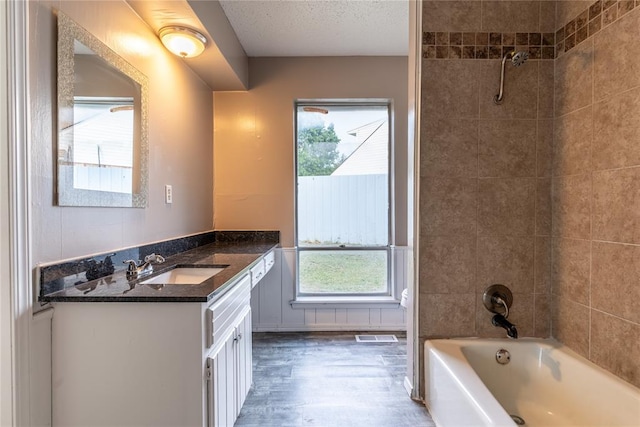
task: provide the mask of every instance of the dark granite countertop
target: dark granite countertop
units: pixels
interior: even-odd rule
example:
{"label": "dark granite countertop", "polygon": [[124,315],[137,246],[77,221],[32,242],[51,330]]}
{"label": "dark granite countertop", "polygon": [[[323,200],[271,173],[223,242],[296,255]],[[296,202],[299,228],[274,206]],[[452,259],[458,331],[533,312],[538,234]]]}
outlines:
{"label": "dark granite countertop", "polygon": [[[138,279],[128,280],[124,271],[117,271],[112,275],[75,285],[40,297],[40,302],[198,302],[202,303],[211,302],[226,292],[232,284],[252,267],[260,258],[279,244],[270,242],[258,242],[218,241],[168,257],[163,264],[155,264],[153,274]],[[227,266],[223,271],[197,285],[144,284],[140,283],[172,269],[177,266]]]}

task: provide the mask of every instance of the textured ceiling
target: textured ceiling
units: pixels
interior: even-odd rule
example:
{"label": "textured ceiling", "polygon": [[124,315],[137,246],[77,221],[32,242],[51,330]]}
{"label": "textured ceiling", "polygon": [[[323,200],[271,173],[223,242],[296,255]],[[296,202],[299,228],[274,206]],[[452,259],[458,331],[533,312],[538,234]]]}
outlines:
{"label": "textured ceiling", "polygon": [[248,56],[253,57],[276,56],[408,56],[408,0],[220,0],[220,3]]}

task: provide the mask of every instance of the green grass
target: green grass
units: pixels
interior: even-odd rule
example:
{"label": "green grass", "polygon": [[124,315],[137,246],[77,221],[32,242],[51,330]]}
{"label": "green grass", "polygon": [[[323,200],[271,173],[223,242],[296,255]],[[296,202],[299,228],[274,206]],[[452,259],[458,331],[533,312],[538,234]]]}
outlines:
{"label": "green grass", "polygon": [[385,292],[387,288],[387,251],[299,251],[299,265],[300,293],[378,293]]}

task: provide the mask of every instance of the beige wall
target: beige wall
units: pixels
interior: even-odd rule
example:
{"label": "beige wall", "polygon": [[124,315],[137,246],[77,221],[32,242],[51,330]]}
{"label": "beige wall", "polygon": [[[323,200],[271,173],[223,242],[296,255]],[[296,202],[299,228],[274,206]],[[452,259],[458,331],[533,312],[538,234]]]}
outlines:
{"label": "beige wall", "polygon": [[[33,267],[39,263],[75,257],[211,229],[213,216],[212,132],[212,109],[211,90],[179,59],[166,51],[147,25],[122,1],[85,1],[55,2],[33,1],[29,3],[30,48],[29,57],[31,152],[31,258]],[[52,8],[60,9],[148,77],[149,85],[149,186],[148,207],[143,209],[62,207],[54,206],[56,129],[56,21]],[[46,314],[35,316],[30,325],[30,401],[32,425],[51,425],[51,320]],[[164,184],[173,184],[173,205],[164,204]]]}
{"label": "beige wall", "polygon": [[[32,165],[32,243],[34,264],[93,253],[211,229],[213,214],[212,187],[212,108],[211,91],[182,61],[165,50],[154,33],[130,8],[125,1],[53,2],[35,1],[30,4],[31,47],[30,58]],[[56,20],[51,8],[60,9],[119,54],[149,78],[149,207],[142,209],[61,207],[53,206],[55,166],[52,154],[55,148],[56,62]],[[173,185],[174,197],[172,206],[164,203],[164,184]]]}
{"label": "beige wall", "polygon": [[250,58],[250,90],[246,92],[218,92],[214,94],[215,229],[272,229],[281,231],[281,242],[284,247],[291,247],[294,243],[294,101],[299,99],[387,98],[393,101],[392,130],[394,135],[396,175],[402,178],[396,181],[396,229],[398,245],[406,245],[406,180],[407,112],[407,57],[345,57],[337,58]]}
{"label": "beige wall", "polygon": [[[491,314],[481,304],[482,291],[491,284],[502,283],[514,292],[514,302],[509,320],[516,324],[521,336],[548,336],[550,332],[549,316],[550,182],[550,149],[553,113],[553,8],[546,2],[427,1],[423,3],[423,43],[420,158],[419,334],[422,339],[465,336],[504,337],[506,332],[491,325]],[[504,103],[498,107],[492,100],[498,89],[502,55],[515,47],[530,51],[531,59],[518,69],[508,64],[506,71]]]}
{"label": "beige wall", "polygon": [[[631,2],[614,2],[603,12],[592,10],[589,20],[573,19],[580,16],[592,2],[558,2],[558,20],[561,26],[567,25],[563,40],[567,46],[577,45],[556,59],[553,183],[553,278],[552,335],[579,353],[636,386],[640,386],[640,121],[640,4]],[[581,34],[581,28],[588,27],[587,38],[580,42],[572,40],[572,22],[585,22],[576,24],[575,35]]]}

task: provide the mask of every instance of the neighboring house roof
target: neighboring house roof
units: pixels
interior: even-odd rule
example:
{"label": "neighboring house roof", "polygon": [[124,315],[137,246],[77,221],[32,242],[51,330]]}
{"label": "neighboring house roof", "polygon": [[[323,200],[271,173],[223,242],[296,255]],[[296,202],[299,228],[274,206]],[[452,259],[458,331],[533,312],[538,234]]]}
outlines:
{"label": "neighboring house roof", "polygon": [[388,161],[389,149],[388,145],[389,133],[388,120],[382,119],[357,128],[347,133],[355,136],[358,147],[331,175],[333,176],[342,175],[357,175],[388,174]]}

